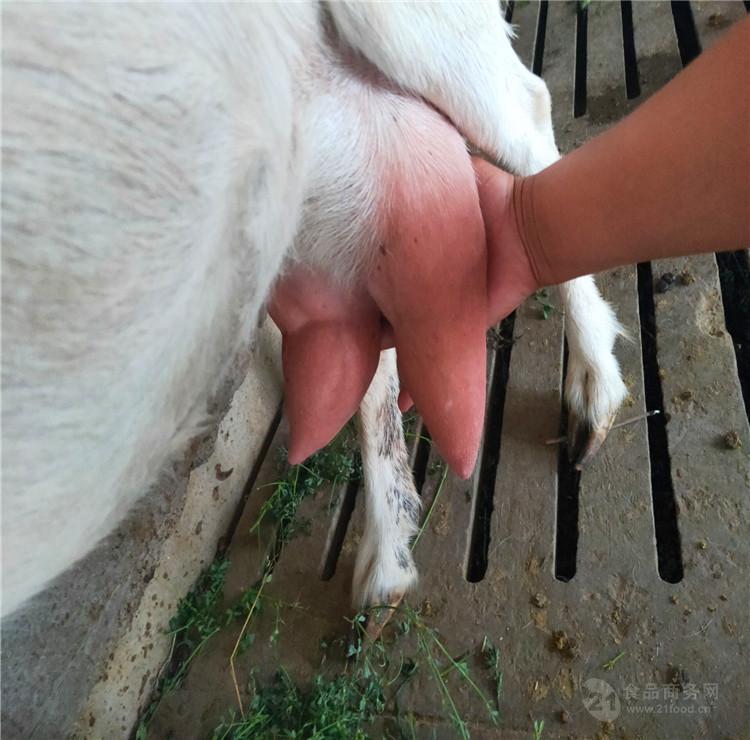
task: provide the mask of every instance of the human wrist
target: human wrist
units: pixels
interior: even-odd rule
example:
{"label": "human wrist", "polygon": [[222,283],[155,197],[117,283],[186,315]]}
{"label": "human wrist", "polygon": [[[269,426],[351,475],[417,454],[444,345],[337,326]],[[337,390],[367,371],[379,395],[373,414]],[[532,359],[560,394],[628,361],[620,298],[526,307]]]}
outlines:
{"label": "human wrist", "polygon": [[517,197],[523,192],[522,178],[515,178],[506,172],[482,159],[474,158],[474,165],[477,177],[480,205],[484,222],[487,250],[487,277],[488,325],[493,325],[506,316],[539,287],[538,277],[534,275],[526,247],[522,240],[520,222],[521,204]]}
{"label": "human wrist", "polygon": [[515,229],[515,235],[518,241],[519,247],[525,255],[537,289],[556,283],[553,269],[543,241],[540,234],[536,204],[536,182],[535,175],[525,177],[515,176],[513,182],[511,198],[511,206]]}

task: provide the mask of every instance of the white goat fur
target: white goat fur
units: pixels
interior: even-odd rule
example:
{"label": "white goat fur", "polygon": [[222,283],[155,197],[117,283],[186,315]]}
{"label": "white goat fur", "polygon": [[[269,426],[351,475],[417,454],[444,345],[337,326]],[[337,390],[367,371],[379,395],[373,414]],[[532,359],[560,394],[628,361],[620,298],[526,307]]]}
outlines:
{"label": "white goat fur", "polygon": [[[89,550],[114,527],[142,491],[206,421],[207,402],[237,350],[248,343],[282,261],[290,255],[346,279],[366,263],[389,199],[388,173],[400,172],[399,162],[418,163],[424,133],[439,116],[423,99],[447,115],[469,142],[522,175],[536,171],[556,160],[547,87],[516,58],[496,2],[459,4],[169,4],[6,4],[3,9],[3,215],[2,295],[3,405],[3,613],[11,612]],[[405,464],[403,438],[384,456],[372,420],[386,407],[397,422],[395,361],[387,352],[361,410],[368,518],[355,578],[355,600],[361,604],[383,602],[409,588],[416,575],[407,547],[418,517],[418,500]],[[626,394],[612,350],[619,325],[589,277],[563,288],[571,354],[567,398],[579,415],[601,426]],[[402,519],[386,493],[401,485]]]}

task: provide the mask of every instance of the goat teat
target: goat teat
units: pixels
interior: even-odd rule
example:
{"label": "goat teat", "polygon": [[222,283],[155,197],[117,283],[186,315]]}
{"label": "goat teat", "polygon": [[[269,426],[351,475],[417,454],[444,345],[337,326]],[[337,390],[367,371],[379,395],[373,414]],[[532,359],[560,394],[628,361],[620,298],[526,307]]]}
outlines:
{"label": "goat teat", "polygon": [[277,282],[269,308],[270,314],[282,333],[282,362],[285,381],[285,412],[290,425],[289,460],[293,465],[299,463],[329,442],[355,413],[372,379],[378,364],[380,340],[380,313],[374,302],[361,285],[348,288],[340,285],[323,275],[301,265],[295,265]]}

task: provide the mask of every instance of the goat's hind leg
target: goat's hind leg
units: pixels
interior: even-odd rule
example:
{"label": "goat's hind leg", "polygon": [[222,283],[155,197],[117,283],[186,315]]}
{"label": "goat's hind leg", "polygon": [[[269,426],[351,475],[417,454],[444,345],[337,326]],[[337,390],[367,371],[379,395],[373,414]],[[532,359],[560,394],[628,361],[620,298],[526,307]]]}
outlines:
{"label": "goat's hind leg", "polygon": [[[416,491],[410,466],[398,403],[399,388],[395,349],[381,352],[378,369],[361,405],[358,421],[364,473],[365,509],[364,534],[358,551],[353,580],[353,604],[359,610],[379,606],[396,607],[416,581],[417,576],[410,545],[419,525],[420,499]],[[392,613],[392,609],[380,609],[369,614],[368,633],[375,638]]]}

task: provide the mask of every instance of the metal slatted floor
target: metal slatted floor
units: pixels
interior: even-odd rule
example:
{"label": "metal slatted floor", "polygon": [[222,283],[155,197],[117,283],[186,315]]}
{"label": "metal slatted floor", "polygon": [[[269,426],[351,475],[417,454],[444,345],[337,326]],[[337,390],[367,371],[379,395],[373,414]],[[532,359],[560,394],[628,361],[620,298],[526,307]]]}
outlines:
{"label": "metal slatted floor", "polygon": [[[749,618],[750,590],[750,429],[739,376],[748,373],[748,327],[736,309],[737,287],[748,277],[746,252],[719,258],[706,256],[617,269],[599,277],[598,284],[634,340],[618,343],[617,352],[630,393],[619,419],[630,419],[658,407],[664,414],[614,430],[593,464],[579,476],[571,471],[559,449],[543,441],[561,435],[564,358],[563,316],[554,310],[546,321],[533,299],[519,309],[490,356],[487,431],[475,479],[468,482],[446,475],[427,441],[414,446],[414,458],[428,522],[414,552],[422,580],[409,600],[440,633],[452,655],[465,655],[489,694],[493,691],[481,669],[481,644],[487,635],[498,648],[504,679],[499,727],[491,724],[482,703],[459,681],[452,696],[473,737],[532,737],[532,720],[545,720],[544,737],[731,738],[750,738]],[[740,2],[669,2],[593,3],[584,11],[569,2],[511,2],[518,53],[549,85],[559,146],[564,153],[610,125],[661,86],[746,11]],[[362,527],[362,496],[357,497],[349,520],[353,491],[342,491],[333,510],[328,494],[304,501],[300,514],[311,521],[311,530],[284,547],[265,595],[304,607],[284,611],[281,640],[266,640],[277,625],[273,611],[259,614],[253,625],[255,644],[237,663],[242,687],[252,667],[263,682],[281,665],[302,683],[320,668],[320,641],[348,633],[351,572]],[[239,628],[221,631],[196,661],[181,689],[163,700],[151,723],[150,737],[206,738],[236,700],[228,663]],[[227,587],[230,599],[257,578],[273,531],[269,524],[248,535],[277,471],[275,450],[285,442],[283,425],[277,430],[227,553],[231,563]],[[417,737],[453,737],[457,734],[430,673],[418,672],[399,695],[399,711],[415,715]],[[671,291],[654,292],[654,281],[666,272],[684,276]],[[726,434],[738,434],[743,447],[731,450]]]}

